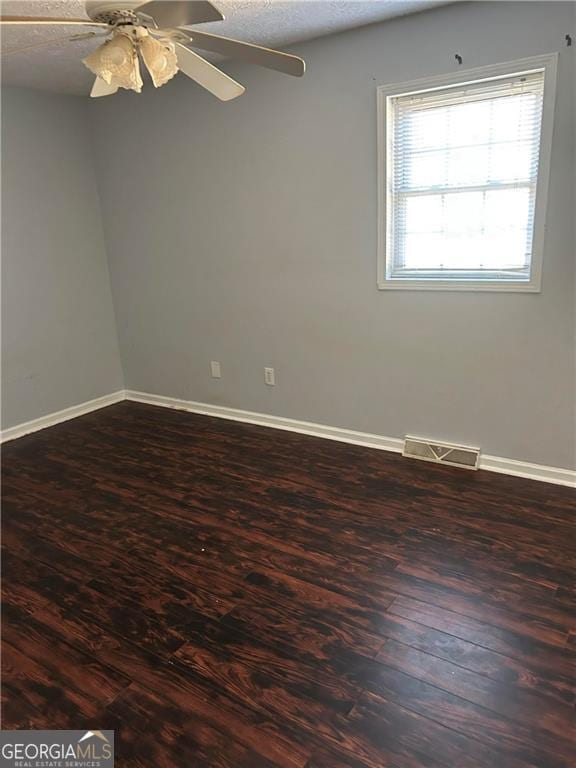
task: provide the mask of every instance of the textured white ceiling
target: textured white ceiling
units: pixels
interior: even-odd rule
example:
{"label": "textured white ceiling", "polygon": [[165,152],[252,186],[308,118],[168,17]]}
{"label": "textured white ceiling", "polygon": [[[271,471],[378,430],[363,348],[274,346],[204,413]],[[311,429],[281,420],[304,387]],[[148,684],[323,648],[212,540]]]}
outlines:
{"label": "textured white ceiling", "polygon": [[[273,47],[285,47],[292,43],[383,20],[444,4],[441,0],[214,0],[214,4],[221,10],[225,17],[224,21],[201,25],[203,30]],[[58,40],[67,36],[68,29],[61,27],[3,26],[1,35],[2,55],[2,83],[72,94],[88,94],[94,78],[80,60],[99,44],[98,40],[57,42],[45,47],[9,54],[10,50],[48,39]],[[4,0],[1,5],[3,15],[22,15],[86,17],[83,0]],[[73,28],[70,34],[82,32],[84,28]]]}

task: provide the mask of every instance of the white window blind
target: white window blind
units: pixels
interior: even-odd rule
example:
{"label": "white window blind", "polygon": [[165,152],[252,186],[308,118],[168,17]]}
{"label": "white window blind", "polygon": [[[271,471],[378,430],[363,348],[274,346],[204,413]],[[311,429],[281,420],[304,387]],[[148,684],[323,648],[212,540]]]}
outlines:
{"label": "white window blind", "polygon": [[387,280],[496,281],[530,281],[530,275],[544,86],[544,70],[419,92],[388,96],[386,273]]}

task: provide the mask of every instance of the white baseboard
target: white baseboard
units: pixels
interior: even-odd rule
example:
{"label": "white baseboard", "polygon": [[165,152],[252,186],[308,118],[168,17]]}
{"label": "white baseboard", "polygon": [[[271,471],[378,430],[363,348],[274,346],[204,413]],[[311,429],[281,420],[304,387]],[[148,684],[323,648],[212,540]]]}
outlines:
{"label": "white baseboard", "polygon": [[[39,418],[4,430],[0,434],[0,442],[5,442],[125,400],[160,406],[298,433],[401,454],[403,446],[403,439],[362,432],[266,414],[129,390],[121,390],[116,392]],[[494,472],[572,487],[576,487],[576,471],[536,464],[500,457],[480,454],[479,468]]]}
{"label": "white baseboard", "polygon": [[[195,413],[289,431],[398,453],[402,451],[403,439],[389,437],[271,415],[164,396],[127,390],[125,394],[126,400],[187,411]],[[481,454],[478,468],[494,472],[572,487],[576,487],[576,470],[572,470],[541,465],[500,457]]]}
{"label": "white baseboard", "polygon": [[576,488],[576,470],[571,470],[567,469],[536,464],[500,457],[487,455],[483,456],[481,454],[480,459],[479,468],[498,473],[557,484]]}
{"label": "white baseboard", "polygon": [[43,429],[66,421],[99,409],[122,401],[126,399],[124,389],[53,413],[52,413],[1,431],[0,434],[0,442],[3,443]]}
{"label": "white baseboard", "polygon": [[189,411],[194,413],[237,421],[339,441],[357,445],[395,452],[402,452],[403,440],[367,433],[282,417],[232,408],[127,390],[126,399],[132,401]]}

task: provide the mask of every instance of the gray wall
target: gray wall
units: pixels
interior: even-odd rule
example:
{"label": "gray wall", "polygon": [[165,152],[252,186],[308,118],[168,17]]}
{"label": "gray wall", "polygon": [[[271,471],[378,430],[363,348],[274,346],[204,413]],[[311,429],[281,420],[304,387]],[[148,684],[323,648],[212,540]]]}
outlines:
{"label": "gray wall", "polygon": [[2,109],[2,427],[6,428],[120,389],[123,383],[101,221],[100,207],[92,161],[87,100],[22,90],[3,89]]}
{"label": "gray wall", "polygon": [[[564,47],[564,35],[574,27],[570,3],[486,3],[445,8],[297,46],[309,66],[302,81],[246,66],[225,66],[248,86],[246,96],[224,105],[181,76],[157,91],[149,86],[141,96],[127,93],[93,103],[94,134],[114,295],[127,387],[140,390],[394,436],[409,433],[477,444],[487,453],[562,467],[573,467],[575,430],[574,209],[573,85],[575,48]],[[542,294],[419,292],[379,292],[376,287],[376,86],[455,70],[454,52],[462,53],[465,67],[472,67],[561,50]],[[275,366],[278,385],[270,389],[263,382],[263,366]],[[223,379],[209,378],[209,360],[222,362]]]}

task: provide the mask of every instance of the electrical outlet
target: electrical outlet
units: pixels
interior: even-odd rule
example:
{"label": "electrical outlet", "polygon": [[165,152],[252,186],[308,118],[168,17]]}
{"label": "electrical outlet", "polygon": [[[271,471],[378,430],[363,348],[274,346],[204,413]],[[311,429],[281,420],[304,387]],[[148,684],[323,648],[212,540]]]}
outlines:
{"label": "electrical outlet", "polygon": [[270,386],[275,386],[275,373],[274,368],[270,367],[264,367],[264,373],[265,383]]}
{"label": "electrical outlet", "polygon": [[211,361],[210,364],[211,377],[214,378],[221,378],[221,367],[219,362],[217,361]]}

